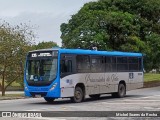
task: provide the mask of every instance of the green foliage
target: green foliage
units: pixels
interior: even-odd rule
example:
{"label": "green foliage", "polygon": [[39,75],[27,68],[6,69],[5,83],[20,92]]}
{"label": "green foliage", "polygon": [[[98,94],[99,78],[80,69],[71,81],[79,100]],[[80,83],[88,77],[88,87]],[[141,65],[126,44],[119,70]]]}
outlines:
{"label": "green foliage", "polygon": [[0,24],[0,78],[2,86],[2,96],[6,95],[5,94],[5,91],[7,88],[9,86],[15,81],[22,83],[23,81],[23,76],[24,66],[25,56],[31,45],[31,41],[33,41],[34,36],[32,30],[30,30],[29,26],[25,25],[27,24],[22,24],[18,26],[12,27],[8,24],[10,23],[2,22]]}
{"label": "green foliage", "polygon": [[58,46],[55,42],[49,41],[51,42],[42,42],[37,45],[33,44],[34,38],[35,38],[34,34],[32,30],[33,27],[31,27],[25,24],[21,24],[16,26],[12,26],[8,23],[4,21],[0,21],[0,89],[2,89],[2,96],[6,95],[5,94],[5,91],[9,85],[10,86],[13,82],[16,82],[20,84],[23,88],[23,81],[25,61],[26,55],[28,51],[38,49],[44,49],[49,48],[56,47]]}
{"label": "green foliage", "polygon": [[158,70],[159,72],[160,64],[160,56],[159,58],[160,54],[160,34],[152,33],[150,35],[146,36],[147,45],[148,43],[150,46],[151,53],[150,51],[148,55],[146,55],[146,59],[147,59],[145,62],[146,68],[151,69],[153,68]]}
{"label": "green foliage", "polygon": [[160,0],[104,0],[100,0],[97,2],[91,2],[87,3],[80,9],[78,13],[72,16],[70,20],[66,23],[61,24],[61,29],[62,47],[69,48],[79,48],[89,49],[93,46],[97,46],[99,50],[108,50],[140,52],[144,53],[145,57],[145,69],[148,71],[153,68],[159,69],[160,62],[159,58],[158,60],[160,48],[159,44],[160,38]]}
{"label": "green foliage", "polygon": [[53,42],[54,41],[51,41],[47,42],[41,42],[37,44],[39,45],[33,45],[32,48],[37,50],[38,49],[45,49],[54,47],[58,47],[57,43]]}

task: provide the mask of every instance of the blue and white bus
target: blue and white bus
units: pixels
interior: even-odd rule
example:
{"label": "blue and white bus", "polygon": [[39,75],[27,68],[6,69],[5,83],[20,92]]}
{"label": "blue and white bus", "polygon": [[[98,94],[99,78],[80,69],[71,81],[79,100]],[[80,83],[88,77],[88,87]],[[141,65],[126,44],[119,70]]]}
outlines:
{"label": "blue and white bus", "polygon": [[29,97],[35,97],[39,96],[43,97],[48,102],[52,102],[58,98],[70,98],[74,102],[80,102],[84,100],[86,95],[88,95],[93,98],[99,98],[101,94],[110,94],[114,97],[125,97],[126,91],[134,89],[143,87],[143,55],[140,53],[123,52],[113,51],[114,52],[108,51],[84,50],[80,49],[52,49],[46,49],[31,51],[27,55],[25,71],[24,79],[25,95]]}

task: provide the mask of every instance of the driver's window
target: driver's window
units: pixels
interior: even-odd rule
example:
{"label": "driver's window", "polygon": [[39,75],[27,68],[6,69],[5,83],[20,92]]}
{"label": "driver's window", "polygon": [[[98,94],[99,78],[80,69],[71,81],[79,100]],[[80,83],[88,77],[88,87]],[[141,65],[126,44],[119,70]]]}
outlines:
{"label": "driver's window", "polygon": [[67,73],[72,72],[72,61],[70,60],[61,60],[61,73]]}

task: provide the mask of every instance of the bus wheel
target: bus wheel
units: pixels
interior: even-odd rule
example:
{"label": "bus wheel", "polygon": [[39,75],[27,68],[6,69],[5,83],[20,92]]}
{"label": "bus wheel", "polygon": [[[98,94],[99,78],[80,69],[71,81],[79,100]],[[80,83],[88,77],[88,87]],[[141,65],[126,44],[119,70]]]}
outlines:
{"label": "bus wheel", "polygon": [[71,101],[77,103],[82,102],[84,98],[84,95],[82,89],[79,87],[77,87],[75,88],[74,97],[71,98]]}
{"label": "bus wheel", "polygon": [[53,103],[55,99],[56,98],[44,97],[45,100],[49,103]]}
{"label": "bus wheel", "polygon": [[100,94],[96,94],[92,95],[88,95],[92,98],[97,99],[100,97]]}
{"label": "bus wheel", "polygon": [[118,92],[114,93],[112,93],[112,97],[116,97],[121,98],[125,96],[126,92],[126,88],[124,84],[122,83],[120,83],[118,87]]}

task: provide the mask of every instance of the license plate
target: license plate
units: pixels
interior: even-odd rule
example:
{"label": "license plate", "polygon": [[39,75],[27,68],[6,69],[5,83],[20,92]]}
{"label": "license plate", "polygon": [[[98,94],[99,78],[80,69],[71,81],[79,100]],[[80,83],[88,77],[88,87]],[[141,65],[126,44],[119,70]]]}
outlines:
{"label": "license plate", "polygon": [[35,95],[36,98],[40,98],[42,96],[40,95]]}

